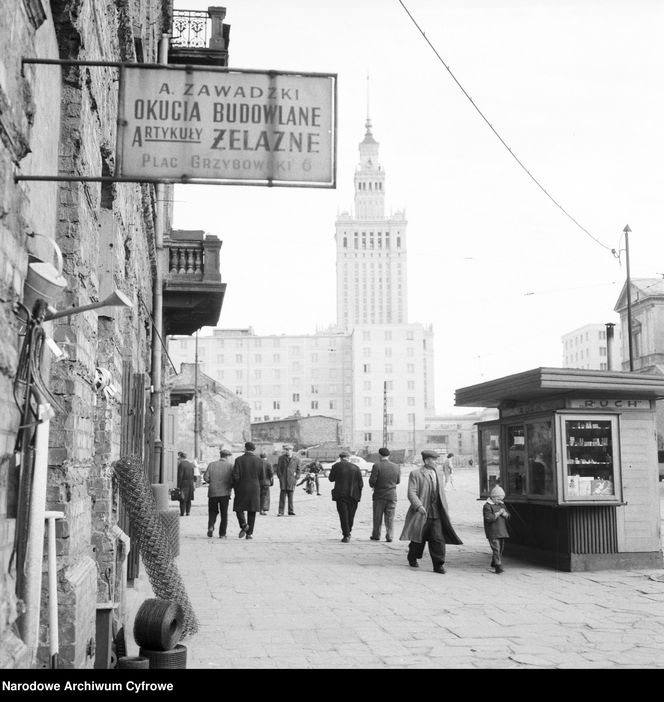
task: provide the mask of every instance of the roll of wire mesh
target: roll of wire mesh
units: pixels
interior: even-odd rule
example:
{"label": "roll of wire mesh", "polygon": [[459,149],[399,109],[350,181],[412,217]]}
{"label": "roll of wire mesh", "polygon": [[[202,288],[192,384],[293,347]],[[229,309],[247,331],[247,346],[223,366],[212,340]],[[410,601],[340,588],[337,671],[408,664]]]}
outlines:
{"label": "roll of wire mesh", "polygon": [[150,663],[150,669],[182,669],[186,668],[187,651],[186,646],[179,644],[175,648],[165,651],[152,650],[141,647],[139,650],[139,654],[149,659]]}
{"label": "roll of wire mesh", "polygon": [[125,656],[119,658],[116,667],[119,669],[150,669],[150,660],[144,656]]}
{"label": "roll of wire mesh", "polygon": [[164,651],[172,649],[179,643],[182,633],[184,618],[184,613],[181,606],[176,602],[155,598],[144,600],[135,616],[134,625],[134,640],[140,646],[149,649]]}
{"label": "roll of wire mesh", "polygon": [[124,504],[138,542],[138,548],[154,593],[158,598],[179,603],[184,613],[182,635],[183,639],[198,632],[198,621],[187,595],[184,584],[176,565],[169,540],[157,510],[155,500],[141,460],[138,456],[124,456],[112,465],[117,479],[121,498]]}
{"label": "roll of wire mesh", "polygon": [[179,542],[179,532],[180,518],[179,509],[172,509],[160,510],[159,512],[159,516],[162,522],[168,540],[171,547],[172,555],[173,557],[177,557],[180,553]]}

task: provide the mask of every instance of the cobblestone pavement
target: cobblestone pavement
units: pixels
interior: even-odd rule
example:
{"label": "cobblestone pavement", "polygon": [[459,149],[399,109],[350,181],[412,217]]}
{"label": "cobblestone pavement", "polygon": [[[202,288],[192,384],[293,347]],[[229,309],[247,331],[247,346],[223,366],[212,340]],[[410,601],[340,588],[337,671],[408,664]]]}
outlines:
{"label": "cobblestone pavement", "polygon": [[[350,544],[343,544],[329,480],[321,480],[322,496],[306,495],[299,487],[295,493],[295,516],[277,517],[278,486],[273,487],[271,512],[265,516],[257,515],[254,540],[239,539],[236,515],[229,511],[228,539],[207,538],[206,489],[198,489],[191,515],[180,519],[180,555],[176,560],[200,624],[199,633],[185,641],[189,668],[664,668],[664,577],[661,570],[615,571],[564,573],[507,558],[503,575],[489,571],[490,551],[483,532],[476,472],[466,469],[455,472],[455,489],[448,492],[452,522],[465,544],[447,547],[446,576],[434,573],[426,550],[419,569],[407,567],[405,542],[371,541],[371,491],[366,480]],[[407,468],[399,487],[395,539],[399,536],[407,506]]]}

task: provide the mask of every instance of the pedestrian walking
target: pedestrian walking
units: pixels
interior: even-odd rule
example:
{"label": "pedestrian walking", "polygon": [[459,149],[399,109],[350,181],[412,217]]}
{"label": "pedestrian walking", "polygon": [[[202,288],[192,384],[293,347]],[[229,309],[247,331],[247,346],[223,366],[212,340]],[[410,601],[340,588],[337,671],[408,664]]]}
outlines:
{"label": "pedestrian walking", "polygon": [[414,568],[420,567],[418,561],[423,555],[425,544],[428,544],[429,554],[431,558],[434,572],[443,574],[447,571],[444,566],[446,554],[446,544],[462,544],[450,521],[444,489],[444,474],[436,463],[440,455],[433,451],[421,451],[423,466],[412,471],[409,476],[408,491],[409,507],[400,539],[410,541],[407,559],[410,566]]}
{"label": "pedestrian walking", "polygon": [[386,541],[390,543],[393,539],[393,526],[397,500],[397,493],[396,486],[400,483],[401,471],[400,467],[389,460],[390,450],[382,446],[378,452],[380,456],[379,462],[374,464],[369,479],[369,486],[373,488],[372,504],[373,508],[373,529],[370,539],[376,541],[380,540],[382,524],[384,520],[386,533]]}
{"label": "pedestrian walking", "polygon": [[443,472],[445,480],[444,489],[447,490],[451,488],[454,489],[453,477],[454,469],[454,454],[449,452],[443,462]]}
{"label": "pedestrian walking", "polygon": [[342,451],[339,455],[340,460],[331,467],[329,478],[335,485],[332,491],[332,500],[336,502],[337,511],[339,516],[343,543],[347,543],[350,541],[356,510],[361,497],[363,485],[362,475],[359,467],[348,461],[349,453]]}
{"label": "pedestrian walking", "polygon": [[507,527],[507,520],[511,517],[504,504],[505,491],[498,485],[491,490],[489,497],[483,506],[483,520],[485,533],[492,552],[491,566],[497,575],[504,572],[502,561],[502,557],[505,539],[509,538],[509,533]]}
{"label": "pedestrian walking", "polygon": [[278,516],[284,516],[284,511],[287,500],[288,502],[288,514],[294,516],[293,492],[301,472],[299,456],[293,455],[293,447],[290,445],[283,445],[284,453],[279,457],[277,465],[277,475],[280,485],[280,490]]}
{"label": "pedestrian walking", "polygon": [[228,458],[232,455],[230,450],[219,448],[219,459],[208,464],[202,479],[208,484],[208,520],[207,537],[213,536],[217,514],[220,518],[219,531],[219,538],[226,538],[228,515],[228,509],[232,488],[232,480],[233,462]]}
{"label": "pedestrian walking", "polygon": [[180,496],[179,500],[180,506],[180,516],[190,516],[191,504],[194,498],[195,488],[195,467],[193,463],[187,459],[186,453],[178,451],[177,477],[177,486],[180,490]]}
{"label": "pedestrian walking", "polygon": [[270,490],[274,483],[274,473],[272,465],[267,459],[267,454],[263,452],[259,455],[263,463],[264,476],[260,488],[260,515],[266,515],[270,508]]}
{"label": "pedestrian walking", "polygon": [[263,461],[254,453],[255,445],[250,441],[245,443],[245,453],[235,459],[232,476],[234,495],[233,509],[236,513],[240,529],[239,538],[253,539],[253,535],[256,515],[260,508],[260,489],[264,476]]}

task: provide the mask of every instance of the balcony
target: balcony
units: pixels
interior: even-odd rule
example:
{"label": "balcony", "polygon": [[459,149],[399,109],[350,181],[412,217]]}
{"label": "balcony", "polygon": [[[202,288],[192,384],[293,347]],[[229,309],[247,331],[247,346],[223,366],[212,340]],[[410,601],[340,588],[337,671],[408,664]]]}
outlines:
{"label": "balcony", "polygon": [[176,64],[204,65],[213,66],[228,66],[228,49],[230,34],[230,25],[222,23],[226,13],[226,7],[208,7],[208,10],[173,10],[173,25],[168,57],[169,63]]}
{"label": "balcony", "polygon": [[218,322],[225,292],[226,284],[221,282],[219,263],[221,242],[217,237],[198,230],[172,230],[164,240],[165,273],[163,291],[163,308],[164,330],[166,334],[190,335],[204,326],[215,326]]}

